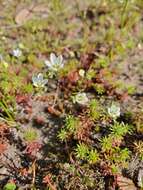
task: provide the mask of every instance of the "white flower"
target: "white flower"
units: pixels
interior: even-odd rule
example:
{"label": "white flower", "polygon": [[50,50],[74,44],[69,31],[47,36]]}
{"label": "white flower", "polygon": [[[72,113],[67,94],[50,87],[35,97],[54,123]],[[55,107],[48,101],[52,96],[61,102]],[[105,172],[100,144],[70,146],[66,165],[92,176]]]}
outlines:
{"label": "white flower", "polygon": [[80,93],[80,92],[74,96],[73,99],[73,103],[77,103],[83,105],[87,105],[88,101],[89,101],[87,96],[86,93],[82,92],[84,93]]}
{"label": "white flower", "polygon": [[112,103],[111,107],[108,108],[108,114],[115,119],[120,116],[120,106],[118,104]]}
{"label": "white flower", "polygon": [[82,77],[86,76],[85,75],[85,70],[81,69],[79,71],[79,75]]}
{"label": "white flower", "polygon": [[47,79],[43,79],[43,75],[44,74],[40,73],[36,76],[33,76],[32,79],[33,85],[38,88],[43,88],[48,81]]}
{"label": "white flower", "polygon": [[16,50],[15,48],[12,52],[13,56],[18,58],[19,57],[22,55],[22,51],[18,48]]}
{"label": "white flower", "polygon": [[45,60],[45,65],[48,66],[49,69],[56,72],[57,71],[61,68],[63,68],[64,64],[63,63],[63,59],[62,55],[57,56],[53,53],[51,53],[50,56],[50,62],[49,60]]}

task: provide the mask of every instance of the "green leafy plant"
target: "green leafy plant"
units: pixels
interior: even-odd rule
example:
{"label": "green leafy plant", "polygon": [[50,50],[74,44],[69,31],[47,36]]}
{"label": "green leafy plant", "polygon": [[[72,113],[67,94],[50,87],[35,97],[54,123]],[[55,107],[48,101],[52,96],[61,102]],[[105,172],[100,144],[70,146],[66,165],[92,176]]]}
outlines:
{"label": "green leafy plant", "polygon": [[97,63],[98,61],[99,66],[103,67],[103,68],[108,66],[109,64],[109,58],[104,56],[102,56],[98,59]]}
{"label": "green leafy plant", "polygon": [[27,129],[24,133],[24,139],[27,141],[31,141],[29,142],[34,141],[36,140],[38,136],[37,131],[31,128],[32,129]]}
{"label": "green leafy plant", "polygon": [[120,123],[116,122],[115,124],[111,125],[110,129],[111,131],[111,136],[115,138],[116,140],[116,138],[119,139],[123,137],[128,133],[131,133],[132,129],[132,126],[127,124],[122,123],[124,122]]}
{"label": "green leafy plant", "polygon": [[127,87],[127,91],[129,95],[131,95],[135,93],[136,91],[136,87],[132,85],[128,85]]}
{"label": "green leafy plant", "polygon": [[102,109],[101,106],[100,106],[98,101],[94,99],[92,100],[91,101],[89,105],[89,117],[90,115],[91,119],[96,120],[100,118],[102,111],[101,113]]}
{"label": "green leafy plant", "polygon": [[124,148],[122,149],[118,147],[114,148],[112,155],[111,154],[110,158],[113,164],[114,162],[119,169],[120,165],[122,168],[127,167],[129,158],[130,158],[130,153],[131,153],[128,148]]}
{"label": "green leafy plant", "polygon": [[73,116],[73,115],[70,115],[66,116],[65,122],[65,126],[68,131],[72,133],[74,133],[76,130],[79,124],[79,119]]}
{"label": "green leafy plant", "polygon": [[101,84],[95,83],[92,85],[93,87],[99,95],[102,95],[105,91],[104,86]]}
{"label": "green leafy plant", "polygon": [[90,80],[96,76],[96,71],[93,69],[89,69],[86,74],[86,79],[89,80]]}
{"label": "green leafy plant", "polygon": [[69,135],[75,135],[78,128],[80,124],[80,123],[79,119],[75,117],[72,115],[67,115],[65,119],[65,124],[64,128],[61,129],[58,135],[58,138],[62,141],[66,141],[67,138],[71,136]]}
{"label": "green leafy plant", "polygon": [[89,151],[88,158],[88,162],[91,164],[93,164],[97,162],[98,160],[99,162],[99,154],[96,149],[92,149]]}
{"label": "green leafy plant", "polygon": [[67,133],[66,129],[61,129],[61,130],[58,135],[58,137],[61,141],[65,141],[66,140],[68,136],[68,131]]}
{"label": "green leafy plant", "polygon": [[88,156],[89,152],[89,149],[87,145],[83,143],[79,143],[81,144],[78,144],[75,150],[76,154],[76,157],[80,159],[85,159],[86,160]]}
{"label": "green leafy plant", "polygon": [[91,148],[87,146],[87,145],[83,143],[79,143],[78,145],[77,143],[77,146],[75,150],[76,157],[79,159],[87,161],[89,164],[94,164],[98,162],[99,160],[99,154],[96,149]]}
{"label": "green leafy plant", "polygon": [[8,183],[4,186],[3,190],[15,190],[16,188],[16,187],[15,183],[10,182]]}
{"label": "green leafy plant", "polygon": [[113,148],[112,145],[113,140],[111,136],[107,137],[106,136],[101,139],[101,144],[102,150],[103,152],[107,152],[112,151]]}

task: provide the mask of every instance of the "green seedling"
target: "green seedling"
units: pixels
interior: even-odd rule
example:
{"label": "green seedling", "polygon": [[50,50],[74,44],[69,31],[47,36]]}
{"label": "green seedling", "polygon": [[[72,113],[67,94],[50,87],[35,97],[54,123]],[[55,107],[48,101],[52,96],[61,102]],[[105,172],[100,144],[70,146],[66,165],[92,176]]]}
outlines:
{"label": "green seedling", "polygon": [[81,144],[78,144],[75,150],[76,154],[76,157],[80,159],[85,159],[86,160],[88,156],[89,152],[89,150],[88,146],[83,143],[79,143]]}
{"label": "green seedling", "polygon": [[89,116],[92,118],[90,119],[96,120],[100,118],[101,114],[101,107],[98,102],[98,101],[94,99],[93,101],[92,99],[89,105]]}
{"label": "green seedling", "polygon": [[33,129],[27,129],[24,133],[24,139],[27,141],[31,142],[37,140],[38,136],[37,131]]}
{"label": "green seedling", "polygon": [[65,120],[65,126],[68,131],[72,133],[74,133],[79,125],[79,121],[78,118],[75,117],[71,115],[68,115]]}
{"label": "green seedling", "polygon": [[123,138],[128,132],[130,134],[132,131],[132,126],[131,126],[127,124],[122,123],[124,122],[120,123],[117,122],[110,127],[111,132],[111,136],[115,138],[116,139],[118,139]]}
{"label": "green seedling", "polygon": [[16,187],[15,183],[10,182],[8,183],[4,186],[3,190],[15,190],[16,188]]}
{"label": "green seedling", "polygon": [[64,129],[61,129],[61,130],[58,135],[58,137],[61,141],[65,141],[66,140],[68,136],[68,132]]}
{"label": "green seedling", "polygon": [[99,154],[96,149],[92,149],[92,151],[91,149],[88,155],[88,161],[90,164],[94,164],[98,162],[96,161],[99,161]]}

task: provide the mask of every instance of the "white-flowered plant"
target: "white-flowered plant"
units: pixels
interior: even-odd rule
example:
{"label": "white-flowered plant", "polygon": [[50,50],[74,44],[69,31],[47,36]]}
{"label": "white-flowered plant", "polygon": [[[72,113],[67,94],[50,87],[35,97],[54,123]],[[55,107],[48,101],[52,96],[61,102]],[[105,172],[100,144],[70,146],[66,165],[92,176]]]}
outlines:
{"label": "white-flowered plant", "polygon": [[115,119],[120,116],[120,108],[119,104],[115,103],[113,103],[112,102],[111,107],[108,108],[108,114],[114,119]]}
{"label": "white-flowered plant", "polygon": [[79,71],[79,75],[82,77],[86,76],[85,75],[85,70],[81,69]]}
{"label": "white-flowered plant", "polygon": [[73,103],[77,103],[83,105],[87,105],[89,101],[88,97],[87,97],[86,93],[82,92],[83,93],[80,92],[78,93],[74,96],[72,97]]}
{"label": "white-flowered plant", "polygon": [[15,48],[12,52],[12,54],[13,56],[18,58],[19,57],[22,55],[22,51],[18,48],[16,50]]}
{"label": "white-flowered plant", "polygon": [[41,74],[40,72],[37,76],[33,76],[32,78],[33,86],[35,86],[37,88],[41,88],[45,87],[45,86],[48,81],[48,79],[44,79],[43,76],[42,72]]}
{"label": "white-flowered plant", "polygon": [[45,60],[45,64],[49,69],[50,70],[54,72],[56,72],[60,69],[63,68],[64,64],[63,63],[63,59],[62,55],[57,56],[53,53],[51,53],[50,56],[50,60]]}

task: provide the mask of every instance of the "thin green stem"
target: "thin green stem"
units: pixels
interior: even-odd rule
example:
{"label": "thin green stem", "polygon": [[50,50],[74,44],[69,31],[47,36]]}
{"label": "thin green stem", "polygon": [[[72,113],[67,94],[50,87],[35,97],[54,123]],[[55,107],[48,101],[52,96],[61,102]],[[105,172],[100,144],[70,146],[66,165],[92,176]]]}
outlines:
{"label": "thin green stem", "polygon": [[123,8],[121,15],[121,28],[123,28],[125,24],[125,14],[129,0],[125,0]]}

